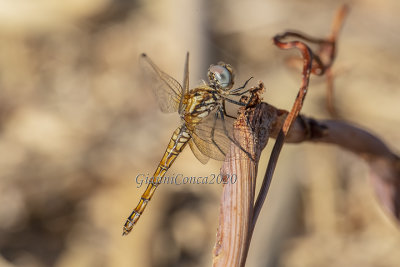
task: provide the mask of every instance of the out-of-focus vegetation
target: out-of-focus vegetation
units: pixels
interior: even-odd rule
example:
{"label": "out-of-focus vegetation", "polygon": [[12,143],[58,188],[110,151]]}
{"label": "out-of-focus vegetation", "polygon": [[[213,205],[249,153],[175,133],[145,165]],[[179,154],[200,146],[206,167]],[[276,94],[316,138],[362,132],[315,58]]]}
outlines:
{"label": "out-of-focus vegetation", "polygon": [[[251,76],[264,81],[268,89],[263,100],[280,108],[290,108],[297,92],[300,75],[285,65],[285,58],[292,54],[272,46],[271,36],[287,29],[296,29],[315,36],[329,35],[331,18],[340,4],[336,1],[258,1],[137,1],[115,0],[89,1],[59,1],[41,0],[34,3],[27,1],[0,1],[0,266],[40,267],[45,266],[209,266],[217,226],[220,185],[161,185],[143,217],[130,235],[122,237],[122,225],[145,188],[137,188],[135,177],[140,174],[151,175],[163,153],[172,132],[178,124],[178,114],[164,115],[159,110],[149,88],[145,87],[138,68],[138,56],[144,51],[166,72],[181,80],[185,53],[190,50],[191,86],[206,78],[207,65],[223,60],[237,69],[237,83],[241,84]],[[369,183],[367,166],[358,158],[337,148],[319,145],[286,145],[281,155],[268,199],[256,228],[248,259],[248,266],[379,266],[390,267],[399,266],[400,231],[398,227],[379,207]],[[335,65],[335,104],[341,116],[370,130],[383,138],[394,151],[400,151],[400,90],[399,15],[400,5],[397,0],[368,1],[348,1],[351,10],[339,40],[338,56]],[[188,150],[179,157],[169,173],[187,176],[203,176],[219,172],[220,162],[213,161],[202,166]],[[326,118],[324,78],[313,78],[302,113],[319,118]],[[266,151],[259,168],[261,178],[268,160]]]}

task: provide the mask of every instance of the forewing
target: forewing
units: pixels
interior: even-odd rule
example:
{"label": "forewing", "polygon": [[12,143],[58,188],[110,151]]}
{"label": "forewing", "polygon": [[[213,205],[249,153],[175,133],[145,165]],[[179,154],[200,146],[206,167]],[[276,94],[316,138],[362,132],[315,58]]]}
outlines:
{"label": "forewing", "polygon": [[212,112],[197,125],[196,125],[192,135],[193,140],[199,150],[205,155],[211,158],[218,160],[224,160],[232,141],[237,144],[239,143],[233,138],[233,125],[234,119],[224,116],[222,116],[218,109],[216,109]]}
{"label": "forewing", "polygon": [[146,54],[142,54],[141,58],[140,63],[141,68],[143,69],[144,77],[149,84],[152,88],[156,96],[161,111],[168,113],[178,111],[181,101],[183,89],[179,82],[164,72],[159,69],[154,63]]}
{"label": "forewing", "polygon": [[[184,96],[189,90],[189,52],[187,52],[186,57],[184,69],[183,84],[183,90],[181,91],[181,95]],[[179,113],[181,114],[183,110],[183,102],[182,104],[183,97],[182,97],[179,104]]]}

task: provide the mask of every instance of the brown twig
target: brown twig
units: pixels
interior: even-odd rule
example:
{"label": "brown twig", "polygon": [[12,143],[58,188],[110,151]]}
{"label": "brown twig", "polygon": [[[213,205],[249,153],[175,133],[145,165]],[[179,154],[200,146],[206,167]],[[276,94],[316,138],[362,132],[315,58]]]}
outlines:
{"label": "brown twig", "polygon": [[[342,28],[345,18],[349,11],[348,5],[343,5],[337,12],[332,24],[331,29],[331,34],[326,38],[317,38],[311,37],[303,33],[298,32],[294,31],[289,31],[285,32],[285,37],[293,37],[298,40],[302,40],[306,44],[312,44],[317,45],[317,49],[313,53],[313,60],[312,64],[311,73],[315,74],[320,76],[326,74],[327,88],[327,95],[326,100],[327,104],[327,108],[332,117],[338,118],[338,115],[333,103],[333,89],[334,91],[332,66],[336,56],[337,52],[337,46],[338,36]],[[292,65],[292,59],[287,62]]]}
{"label": "brown twig", "polygon": [[[338,36],[342,28],[345,18],[349,12],[349,8],[347,5],[343,5],[338,11],[334,20],[332,24],[332,28],[331,35],[327,38],[335,45],[330,49],[325,49],[321,47],[321,57],[323,57],[323,54],[327,54],[331,60],[333,62],[337,52],[337,46]],[[327,94],[326,103],[328,111],[334,118],[338,118],[339,116],[336,109],[334,105],[334,82],[332,68],[330,67],[326,69]]]}
{"label": "brown twig", "polygon": [[[400,222],[400,157],[390,150],[386,144],[379,138],[368,131],[347,122],[336,120],[324,120],[318,121],[301,115],[295,122],[285,141],[292,143],[309,142],[326,143],[336,145],[344,149],[351,151],[367,162],[370,168],[372,184],[383,207]],[[278,116],[276,123],[282,124],[284,115]],[[276,138],[279,134],[275,131],[270,131],[271,137]]]}
{"label": "brown twig", "polygon": [[[271,154],[261,188],[255,204],[253,220],[253,229],[255,225],[264,202],[270,186],[274,172],[284,141],[291,126],[299,113],[301,109],[308,89],[310,74],[313,73],[317,75],[321,75],[331,68],[336,55],[336,37],[341,27],[343,19],[347,13],[348,8],[345,4],[339,10],[333,24],[333,30],[331,35],[327,40],[310,37],[300,33],[292,32],[286,32],[281,35],[274,36],[274,42],[280,49],[287,49],[296,48],[301,52],[303,59],[302,81],[300,89],[291,110],[287,116],[277,137],[273,148]],[[297,40],[285,42],[283,40],[290,37],[294,37],[309,42],[318,44],[320,46],[319,50],[315,53],[308,47],[306,43]]]}
{"label": "brown twig", "polygon": [[250,235],[250,239],[252,234],[263,204],[265,201],[272,179],[281,150],[286,137],[294,121],[297,117],[301,109],[308,90],[309,81],[313,66],[313,54],[311,50],[307,45],[300,41],[281,42],[282,40],[290,36],[293,36],[293,33],[284,33],[284,34],[275,36],[273,40],[274,40],[275,45],[282,49],[286,49],[297,48],[301,53],[303,57],[303,63],[302,80],[300,88],[291,110],[287,115],[280,129],[270,156],[266,172],[261,187],[260,191],[255,202],[254,211],[252,222],[252,227]]}

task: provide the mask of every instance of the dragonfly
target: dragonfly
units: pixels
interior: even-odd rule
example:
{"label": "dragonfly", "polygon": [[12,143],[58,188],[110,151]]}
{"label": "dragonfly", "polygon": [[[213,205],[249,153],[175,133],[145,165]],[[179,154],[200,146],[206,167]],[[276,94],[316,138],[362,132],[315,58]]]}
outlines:
{"label": "dragonfly", "polygon": [[[183,82],[182,84],[161,70],[146,54],[142,54],[140,64],[144,71],[146,79],[150,81],[161,111],[167,113],[178,112],[181,119],[181,125],[174,131],[162,158],[138,204],[127,219],[123,227],[123,235],[128,235],[139,219],[166,173],[181,152],[188,144],[196,158],[205,165],[210,158],[223,161],[232,142],[241,147],[233,135],[233,124],[236,117],[228,114],[226,110],[226,101],[239,106],[244,106],[248,104],[231,99],[245,94],[250,90],[245,87],[252,78],[248,79],[243,86],[233,89],[235,73],[231,65],[220,62],[216,65],[211,65],[208,70],[208,82],[189,90],[189,53],[187,53],[184,68]],[[242,147],[243,151],[249,155]]]}

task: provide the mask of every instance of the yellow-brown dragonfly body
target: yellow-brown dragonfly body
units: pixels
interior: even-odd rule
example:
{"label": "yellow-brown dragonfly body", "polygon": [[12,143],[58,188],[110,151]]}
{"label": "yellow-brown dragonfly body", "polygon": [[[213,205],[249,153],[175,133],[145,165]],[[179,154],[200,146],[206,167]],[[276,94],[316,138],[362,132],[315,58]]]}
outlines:
{"label": "yellow-brown dragonfly body", "polygon": [[128,218],[123,228],[123,235],[128,234],[139,219],[165,174],[182,150],[188,143],[196,157],[204,164],[211,158],[218,160],[223,160],[231,142],[237,143],[232,134],[233,120],[234,117],[227,114],[225,110],[225,101],[231,102],[242,106],[243,104],[228,98],[228,96],[238,96],[248,92],[243,90],[246,86],[247,82],[242,87],[232,90],[234,74],[232,69],[229,65],[222,63],[210,66],[208,73],[209,83],[190,90],[188,90],[189,85],[188,70],[188,53],[186,59],[183,83],[183,87],[174,79],[162,71],[143,53],[142,58],[143,62],[142,65],[149,76],[149,79],[153,79],[155,86],[154,90],[162,112],[173,112],[178,111],[182,120],[182,124],[174,132],[163,156],[151,180],[136,207]]}

